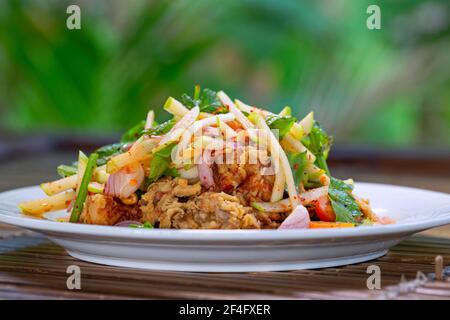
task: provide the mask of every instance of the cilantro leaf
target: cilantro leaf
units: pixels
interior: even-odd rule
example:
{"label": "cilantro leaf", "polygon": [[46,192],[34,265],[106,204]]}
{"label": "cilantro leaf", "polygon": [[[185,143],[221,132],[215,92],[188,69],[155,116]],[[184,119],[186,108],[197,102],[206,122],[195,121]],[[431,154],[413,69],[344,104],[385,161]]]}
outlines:
{"label": "cilantro leaf", "polygon": [[168,176],[175,177],[179,177],[180,175],[179,171],[176,168],[170,167],[166,169],[163,175]]}
{"label": "cilantro leaf", "polygon": [[362,213],[359,207],[351,193],[353,188],[351,185],[347,184],[343,181],[332,177],[330,180],[330,184],[329,186],[328,193],[333,209],[336,215],[336,221],[341,222],[350,222],[355,223],[362,217]]}
{"label": "cilantro leaf", "polygon": [[217,97],[217,93],[213,90],[206,88],[201,91],[199,86],[195,86],[194,97],[192,97],[185,93],[181,97],[181,101],[189,110],[196,106],[199,106],[201,112],[214,113],[226,113],[227,109],[223,107],[223,105]]}
{"label": "cilantro leaf", "polygon": [[127,144],[120,142],[122,143],[117,143],[108,145],[101,147],[95,151],[98,155],[97,166],[99,166],[104,165],[107,161],[109,157],[116,155],[122,152],[122,148]]}
{"label": "cilantro leaf", "polygon": [[142,134],[146,134],[151,136],[154,135],[161,135],[166,133],[170,131],[171,128],[175,125],[176,121],[173,117],[172,119],[166,121],[160,124],[148,129],[143,131]]}
{"label": "cilantro leaf", "polygon": [[271,114],[266,117],[266,122],[270,129],[274,130],[278,130],[278,134],[280,139],[282,139],[290,130],[293,125],[296,121],[296,118],[295,118],[291,116],[283,116],[275,114]]}
{"label": "cilantro leaf", "polygon": [[120,142],[123,143],[133,142],[137,140],[142,134],[143,129],[144,131],[145,125],[145,121],[140,121],[140,122],[131,128],[122,135]]}
{"label": "cilantro leaf", "polygon": [[170,158],[172,150],[176,145],[175,143],[172,143],[160,150],[155,153],[151,161],[150,166],[150,172],[148,177],[147,182],[150,183],[157,181],[168,169],[170,164]]}
{"label": "cilantro leaf", "polygon": [[[119,142],[121,143],[116,143],[108,145],[103,146],[94,151],[98,154],[97,162],[96,160],[96,165],[99,166],[106,164],[106,163],[109,158],[122,152],[122,148],[126,143]],[[78,169],[78,162],[74,162],[71,166],[62,164],[57,167],[57,172],[62,178],[67,177],[76,174]]]}
{"label": "cilantro leaf", "polygon": [[312,129],[309,135],[303,138],[301,141],[305,146],[307,148],[315,155],[316,159],[315,164],[320,168],[324,170],[330,176],[330,172],[328,166],[326,162],[328,155],[332,142],[332,137],[328,136],[326,132],[322,129],[318,122],[315,121]]}

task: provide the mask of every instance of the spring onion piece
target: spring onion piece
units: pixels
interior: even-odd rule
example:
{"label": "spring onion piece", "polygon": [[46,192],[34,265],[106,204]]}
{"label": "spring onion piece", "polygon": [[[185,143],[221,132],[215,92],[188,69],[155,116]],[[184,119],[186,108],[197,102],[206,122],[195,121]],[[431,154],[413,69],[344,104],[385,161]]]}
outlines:
{"label": "spring onion piece", "polygon": [[79,151],[78,164],[77,180],[76,185],[76,194],[78,194],[82,179],[83,178],[87,162],[88,162],[88,157],[81,151]]}
{"label": "spring onion piece", "polygon": [[177,118],[181,118],[190,111],[189,110],[189,109],[185,107],[182,103],[175,99],[176,98],[169,97],[165,103],[163,109],[175,116]]}
{"label": "spring onion piece", "polygon": [[70,222],[78,222],[81,213],[88,193],[88,186],[91,180],[94,170],[96,166],[96,162],[98,158],[98,153],[92,153],[89,157],[84,172],[81,183],[79,186],[77,195],[74,206],[71,213]]}

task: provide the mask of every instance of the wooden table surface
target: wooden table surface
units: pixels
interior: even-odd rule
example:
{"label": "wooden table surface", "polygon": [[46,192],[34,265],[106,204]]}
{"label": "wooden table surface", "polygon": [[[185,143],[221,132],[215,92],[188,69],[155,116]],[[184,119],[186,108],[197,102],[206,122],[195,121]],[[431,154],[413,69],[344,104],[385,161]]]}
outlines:
{"label": "wooden table surface", "polygon": [[[417,235],[392,248],[387,255],[376,260],[344,267],[284,272],[277,272],[218,274],[137,270],[102,266],[76,260],[70,256],[61,248],[40,235],[21,229],[0,224],[0,298],[11,299],[120,299],[160,298],[199,299],[360,299],[368,298],[385,299],[450,299],[450,279],[439,281],[433,280],[435,256],[441,255],[446,265],[450,265],[450,226],[438,228]],[[18,157],[0,162],[0,191],[35,184],[54,178],[56,164],[72,162],[73,154],[55,152],[34,157]],[[355,180],[388,183],[425,188],[450,193],[450,177],[446,174],[426,174],[421,170],[401,174],[397,170],[386,171],[379,167],[355,165],[347,166],[338,163],[332,166],[335,175],[343,178],[351,174]],[[81,290],[68,290],[66,283],[68,275],[65,268],[70,265],[78,265],[81,269]],[[381,290],[368,290],[366,282],[368,277],[367,267],[374,264],[381,268]],[[422,282],[414,281],[418,272],[422,272],[428,278]],[[450,267],[445,270],[450,274]]]}

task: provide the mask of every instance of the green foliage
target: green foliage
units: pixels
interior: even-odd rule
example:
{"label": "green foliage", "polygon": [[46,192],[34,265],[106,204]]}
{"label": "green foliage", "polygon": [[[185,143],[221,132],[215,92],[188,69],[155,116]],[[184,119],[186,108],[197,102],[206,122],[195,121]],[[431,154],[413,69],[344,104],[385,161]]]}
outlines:
{"label": "green foliage", "polygon": [[167,172],[170,176],[177,174],[172,170],[166,171],[169,169],[171,152],[176,145],[177,144],[173,143],[156,152],[153,156],[150,166],[150,172],[148,178],[148,184],[156,181]]}
{"label": "green foliage", "polygon": [[291,116],[282,116],[275,114],[266,117],[266,122],[270,129],[275,130],[277,130],[279,138],[280,139],[282,139],[290,130],[293,125],[296,121],[296,118],[295,118]]}
{"label": "green foliage", "polygon": [[129,227],[134,228],[140,228],[149,229],[153,229],[154,227],[149,221],[145,221],[142,225],[134,224],[130,224]]}
{"label": "green foliage", "polygon": [[196,85],[194,93],[194,98],[185,93],[181,97],[181,101],[187,108],[191,109],[196,106],[199,106],[200,111],[204,112],[215,113],[225,113],[228,111],[224,108],[222,108],[222,104],[217,97],[217,92],[210,89],[206,88],[200,91],[200,86]]}
{"label": "green foliage", "polygon": [[63,165],[59,165],[57,168],[57,174],[63,178],[77,174],[77,167],[75,166]]}
{"label": "green foliage", "polygon": [[142,133],[144,133],[150,135],[161,135],[166,133],[170,131],[170,129],[174,126],[176,122],[174,118],[171,119],[166,121],[149,129],[143,131]]}
{"label": "green foliage", "polygon": [[143,120],[139,122],[139,123],[132,127],[123,134],[120,141],[123,143],[127,143],[136,141],[139,137],[141,137],[145,127],[145,121]]}
{"label": "green foliage", "polygon": [[355,200],[351,194],[353,187],[341,180],[335,178],[331,178],[329,187],[328,191],[330,200],[334,211],[336,216],[336,221],[341,222],[350,222],[354,223],[358,222],[362,215],[358,205]]}
{"label": "green foliage", "polygon": [[446,12],[449,6],[445,0],[427,1],[378,1],[382,11],[382,29],[373,31],[366,28],[368,0],[331,2],[261,0],[226,1],[220,5],[208,0],[140,1],[111,0],[97,5],[86,2],[80,2],[82,14],[82,30],[68,30],[65,24],[67,1],[31,1],[3,0],[0,5],[0,128],[11,130],[55,130],[109,132],[122,131],[141,120],[150,107],[156,110],[157,119],[168,120],[168,115],[162,112],[162,105],[167,96],[185,92],[195,83],[221,90],[258,106],[271,107],[274,113],[287,104],[293,106],[292,116],[297,117],[312,109],[317,119],[342,143],[352,142],[388,145],[450,145],[450,139],[435,139],[436,136],[448,136],[450,96],[447,89],[450,85],[448,51],[449,24],[419,24],[420,16],[434,22],[433,12]]}
{"label": "green foliage", "polygon": [[312,162],[308,160],[307,153],[303,152],[304,153],[288,153],[288,158],[294,178],[294,181],[297,186],[302,186],[307,189],[314,188],[322,186],[320,181],[320,177],[325,171],[317,168],[316,168]]}
{"label": "green foliage", "polygon": [[329,176],[330,174],[326,161],[331,147],[332,139],[322,128],[316,120],[309,135],[303,138],[302,142],[316,157],[315,164],[320,168],[324,170]]}
{"label": "green foliage", "polygon": [[109,158],[122,152],[122,148],[124,147],[126,143],[122,142],[121,143],[117,143],[108,145],[101,147],[95,151],[98,155],[97,164],[97,166],[100,166],[106,164],[106,163]]}

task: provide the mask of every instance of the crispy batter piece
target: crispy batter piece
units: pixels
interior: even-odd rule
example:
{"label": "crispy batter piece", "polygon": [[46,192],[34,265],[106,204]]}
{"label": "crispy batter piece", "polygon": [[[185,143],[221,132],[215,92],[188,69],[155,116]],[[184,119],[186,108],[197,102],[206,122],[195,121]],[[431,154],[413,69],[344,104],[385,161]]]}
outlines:
{"label": "crispy batter piece", "polygon": [[262,175],[265,168],[267,172],[268,167],[261,163],[259,158],[252,158],[258,160],[253,162],[249,161],[249,155],[252,150],[247,149],[241,153],[235,152],[236,157],[233,164],[223,163],[215,164],[213,167],[214,178],[216,185],[215,191],[237,195],[246,205],[253,201],[262,201],[266,202],[270,201],[273,186],[275,178],[274,174],[268,175]]}
{"label": "crispy batter piece", "polygon": [[112,197],[101,194],[97,194],[88,196],[84,206],[83,211],[80,217],[80,222],[89,224],[108,225],[113,225],[119,222],[127,220],[140,221],[142,218],[142,213],[138,205],[125,205],[119,200]]}
{"label": "crispy batter piece", "polygon": [[238,197],[221,192],[202,191],[200,184],[189,185],[185,179],[177,178],[173,179],[165,178],[151,185],[148,190],[142,197],[140,203],[143,214],[143,220],[148,221],[162,228],[195,229],[249,229],[272,228],[277,226],[278,224],[271,221],[269,217],[264,217],[254,211],[251,207],[245,206],[241,203]]}

